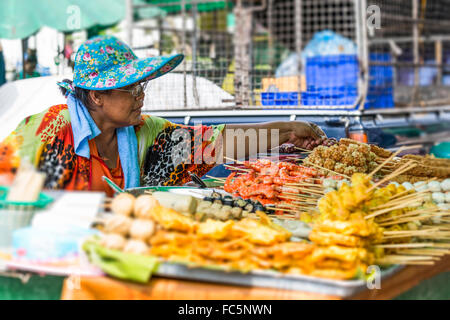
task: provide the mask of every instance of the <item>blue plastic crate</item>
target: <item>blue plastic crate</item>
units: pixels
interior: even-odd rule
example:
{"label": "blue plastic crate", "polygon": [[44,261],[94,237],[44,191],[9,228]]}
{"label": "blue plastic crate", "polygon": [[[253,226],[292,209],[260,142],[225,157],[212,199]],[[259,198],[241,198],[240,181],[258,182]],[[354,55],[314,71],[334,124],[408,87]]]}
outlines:
{"label": "blue plastic crate", "polygon": [[298,96],[298,92],[262,92],[261,95],[261,104],[264,106],[283,106],[287,105],[290,106],[294,106],[299,105]]}
{"label": "blue plastic crate", "polygon": [[[354,104],[358,96],[357,91],[359,69],[358,60],[356,55],[331,55],[329,56],[316,56],[307,58],[306,71],[307,92],[302,93],[302,105],[307,106],[348,106]],[[365,105],[366,108],[385,108],[394,106],[393,97],[393,70],[392,66],[386,65],[371,65],[369,71],[369,85],[367,101]],[[376,54],[370,54],[370,60],[380,62],[391,62],[391,55],[387,53],[378,53]]]}

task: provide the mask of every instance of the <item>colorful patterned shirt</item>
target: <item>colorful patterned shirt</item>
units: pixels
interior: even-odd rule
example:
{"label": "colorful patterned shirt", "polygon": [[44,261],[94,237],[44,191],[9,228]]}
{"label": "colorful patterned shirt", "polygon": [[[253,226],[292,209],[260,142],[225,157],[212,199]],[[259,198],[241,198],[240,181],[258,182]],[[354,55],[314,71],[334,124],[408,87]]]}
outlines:
{"label": "colorful patterned shirt", "polygon": [[[38,169],[46,174],[45,188],[52,189],[81,190],[92,190],[92,157],[86,158],[75,154],[73,134],[67,105],[63,104],[54,106],[41,113],[26,118],[19,125],[0,145],[0,173],[13,173],[19,167],[21,159],[28,158]],[[140,125],[135,127],[138,144],[138,156],[140,168],[141,186],[166,185],[181,185],[191,180],[189,175],[189,171],[201,176],[208,172],[215,165],[211,159],[215,154],[215,147],[222,141],[218,138],[225,125],[211,126],[185,126],[172,123],[165,119],[153,116],[143,115]],[[211,155],[207,160],[203,155]]]}

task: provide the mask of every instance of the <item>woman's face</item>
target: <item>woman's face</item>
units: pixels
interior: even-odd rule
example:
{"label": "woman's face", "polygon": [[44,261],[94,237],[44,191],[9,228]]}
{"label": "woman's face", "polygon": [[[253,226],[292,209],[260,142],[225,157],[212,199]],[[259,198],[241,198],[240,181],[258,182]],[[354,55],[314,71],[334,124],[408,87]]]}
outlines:
{"label": "woman's face", "polygon": [[[102,106],[103,116],[117,127],[135,126],[139,124],[141,120],[141,112],[145,95],[144,91],[139,97],[135,97],[129,92],[116,90],[112,90],[107,94],[102,94]],[[134,84],[126,87],[120,88],[120,90],[132,90],[134,86],[139,84]]]}

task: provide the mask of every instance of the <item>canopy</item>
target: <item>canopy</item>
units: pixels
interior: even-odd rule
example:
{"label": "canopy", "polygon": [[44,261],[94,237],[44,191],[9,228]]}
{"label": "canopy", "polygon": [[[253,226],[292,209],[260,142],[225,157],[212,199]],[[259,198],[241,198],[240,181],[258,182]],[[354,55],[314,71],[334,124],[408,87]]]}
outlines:
{"label": "canopy", "polygon": [[[197,1],[198,9],[199,12],[211,11],[223,9],[228,8],[229,5],[231,5],[231,1],[217,1],[213,2],[207,1]],[[156,4],[154,5],[171,3],[172,4],[176,3],[180,3],[180,5],[161,5],[160,8],[170,13],[178,13],[181,9],[181,0],[145,0],[149,4]],[[190,10],[192,6],[191,3],[195,1],[191,0],[185,0],[186,6],[186,10]]]}
{"label": "canopy", "polygon": [[[44,25],[62,32],[69,32],[87,29],[96,25],[111,25],[117,23],[125,18],[126,7],[125,0],[15,0],[0,0],[0,38],[13,39],[22,39],[32,35],[40,29]],[[150,8],[140,9],[137,13],[138,18],[152,18],[158,16],[165,16],[166,12],[156,7]],[[145,3],[143,0],[134,0],[135,5]]]}

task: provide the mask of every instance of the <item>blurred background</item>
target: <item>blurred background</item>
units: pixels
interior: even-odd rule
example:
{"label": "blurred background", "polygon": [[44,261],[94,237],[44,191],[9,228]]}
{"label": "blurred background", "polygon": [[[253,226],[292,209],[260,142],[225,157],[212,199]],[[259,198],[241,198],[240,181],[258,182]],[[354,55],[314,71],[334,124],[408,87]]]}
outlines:
{"label": "blurred background", "polygon": [[419,152],[427,152],[438,143],[450,141],[450,0],[373,0],[243,0],[239,1],[161,0],[15,0],[2,0],[0,4],[0,84],[5,83],[0,89],[0,120],[5,124],[0,130],[0,140],[12,130],[23,117],[43,110],[53,104],[65,102],[55,86],[56,79],[70,78],[77,48],[85,40],[99,34],[115,35],[130,45],[140,58],[183,52],[187,58],[174,72],[151,82],[147,92],[144,108],[145,112],[165,117],[175,122],[190,124],[199,121],[209,124],[228,122],[256,122],[274,120],[303,120],[312,121],[322,126],[327,134],[338,138],[346,136],[392,148],[405,144],[420,144]]}

